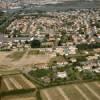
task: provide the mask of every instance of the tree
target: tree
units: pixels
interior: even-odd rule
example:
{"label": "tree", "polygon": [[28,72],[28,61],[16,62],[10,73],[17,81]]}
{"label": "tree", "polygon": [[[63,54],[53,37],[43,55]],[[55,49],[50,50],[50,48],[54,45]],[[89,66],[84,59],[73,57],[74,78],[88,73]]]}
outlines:
{"label": "tree", "polygon": [[81,72],[82,78],[85,79],[96,79],[96,77],[95,73],[87,70],[85,70]]}
{"label": "tree", "polygon": [[50,35],[48,34],[46,34],[45,37],[47,39],[49,39]]}
{"label": "tree", "polygon": [[76,70],[74,66],[67,66],[67,73],[70,81],[71,80],[76,80],[77,78],[78,71]]}
{"label": "tree", "polygon": [[40,48],[41,44],[42,43],[38,40],[33,40],[31,43],[31,48]]}

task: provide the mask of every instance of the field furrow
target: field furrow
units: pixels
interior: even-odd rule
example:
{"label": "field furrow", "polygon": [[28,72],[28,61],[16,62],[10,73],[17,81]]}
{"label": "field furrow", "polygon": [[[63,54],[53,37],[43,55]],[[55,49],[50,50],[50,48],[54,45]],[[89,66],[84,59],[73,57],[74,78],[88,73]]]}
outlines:
{"label": "field furrow", "polygon": [[66,85],[68,86],[64,86],[62,87],[65,93],[70,99],[71,100],[85,100],[84,97],[82,97],[80,93],[75,89],[73,85]]}
{"label": "field furrow", "polygon": [[45,89],[43,92],[43,94],[46,96],[47,100],[53,100],[49,94]]}
{"label": "field furrow", "polygon": [[33,83],[31,82],[22,75],[19,76],[23,79],[22,80],[26,81],[24,82],[30,86],[30,88],[35,88],[35,85],[31,84]]}
{"label": "field furrow", "polygon": [[6,85],[8,89],[9,90],[13,90],[14,89],[12,85],[10,84],[8,79],[6,78],[3,79],[3,80]]}
{"label": "field furrow", "polygon": [[13,78],[9,78],[9,79],[12,83],[17,89],[22,89],[22,86]]}
{"label": "field furrow", "polygon": [[16,81],[20,83],[21,86],[25,89],[30,88],[30,86],[20,77],[20,73],[19,75],[15,75],[13,76],[16,80]]}
{"label": "field furrow", "polygon": [[100,87],[97,87],[99,86],[94,83],[96,82],[90,82],[92,83],[87,83],[91,88],[92,89],[96,92],[95,93],[99,95],[100,97]]}
{"label": "field furrow", "polygon": [[42,99],[43,100],[100,100],[100,87],[99,89],[100,85],[100,81],[94,81],[90,82],[79,83],[73,84],[75,83],[66,85],[53,87],[51,88],[47,88],[40,91]]}
{"label": "field furrow", "polygon": [[84,86],[94,95],[99,99],[97,100],[100,100],[100,96],[91,88],[88,84],[84,83]]}
{"label": "field furrow", "polygon": [[100,84],[98,82],[94,82],[95,85],[100,88]]}
{"label": "field furrow", "polygon": [[74,85],[75,89],[86,99],[84,100],[90,100],[86,94],[76,85]]}
{"label": "field furrow", "polygon": [[65,100],[70,100],[66,94],[64,92],[61,87],[57,87],[57,89],[62,96],[63,96]]}
{"label": "field furrow", "polygon": [[95,95],[94,95],[82,84],[76,84],[87,96],[87,97],[91,99],[89,100],[98,100]]}
{"label": "field furrow", "polygon": [[8,91],[7,85],[5,84],[4,80],[2,80],[1,85],[1,91],[6,91],[4,90]]}
{"label": "field furrow", "polygon": [[11,100],[35,100],[34,97],[30,97],[26,98],[19,98],[17,99],[18,98],[10,99]]}

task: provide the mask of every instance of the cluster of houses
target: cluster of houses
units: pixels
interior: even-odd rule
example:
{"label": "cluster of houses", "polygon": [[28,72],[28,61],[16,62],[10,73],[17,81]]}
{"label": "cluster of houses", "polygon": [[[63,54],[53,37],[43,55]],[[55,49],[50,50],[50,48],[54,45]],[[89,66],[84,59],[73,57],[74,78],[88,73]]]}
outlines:
{"label": "cluster of houses", "polygon": [[10,49],[11,50],[15,48],[21,47],[25,46],[23,47],[27,46],[25,44],[26,41],[29,42],[31,41],[32,37],[21,37],[9,38],[8,35],[2,34],[0,32],[0,49],[5,49],[3,48],[8,49]]}
{"label": "cluster of houses", "polygon": [[87,61],[80,62],[81,66],[77,66],[77,68],[79,71],[86,70],[92,71],[98,73],[100,73],[100,55],[98,54],[93,55],[95,56],[89,56],[87,57]]}
{"label": "cluster of houses", "polygon": [[[100,11],[99,9],[95,10],[86,9],[82,10],[76,10],[65,12],[48,12],[40,16],[40,14],[37,18],[35,15],[28,16],[24,16],[17,19],[11,22],[9,26],[6,29],[6,31],[9,35],[0,34],[0,48],[7,47],[11,49],[17,47],[15,48],[24,47],[31,47],[26,43],[30,42],[35,39],[39,40],[41,43],[41,48],[37,48],[41,51],[46,51],[54,57],[58,54],[62,56],[65,55],[65,56],[78,54],[77,53],[78,49],[76,45],[78,44],[85,43],[87,44],[98,43],[96,42],[100,43]],[[80,62],[81,66],[75,66],[79,71],[86,70],[90,70],[100,73],[100,55],[97,54],[93,56],[88,56],[84,62]],[[59,78],[63,78],[67,77],[67,75],[66,71],[61,71],[63,72],[58,71],[57,73],[57,77]],[[36,64],[35,66],[38,68],[44,69],[48,69],[47,64]],[[60,62],[57,62],[57,66],[60,67],[70,64],[68,63],[70,62],[64,61]],[[77,62],[77,59],[72,57],[70,60],[72,64],[73,63]],[[23,34],[24,34],[24,36],[20,36]],[[88,52],[84,52],[87,54],[88,54]]]}
{"label": "cluster of houses", "polygon": [[[52,67],[52,70],[54,74],[54,78],[61,79],[68,79],[69,77],[67,71],[64,69],[68,66],[73,66],[73,63],[77,63],[77,62],[80,64],[78,65],[74,65],[74,69],[75,67],[79,72],[86,71],[86,70],[89,71],[94,72],[98,74],[100,74],[100,55],[98,54],[93,54],[95,55],[88,56],[86,57],[86,61],[79,61],[78,62],[77,58],[73,58],[72,56],[69,60],[62,59],[55,62],[57,64],[55,64],[50,67],[49,67],[47,63],[45,63],[35,64],[32,70],[35,68],[48,70]],[[40,78],[45,81],[48,81],[49,80],[47,76]]]}
{"label": "cluster of houses", "polygon": [[[10,35],[17,34],[17,35],[24,34],[29,34],[31,36],[35,36],[39,38],[40,40],[44,40],[43,44],[46,45],[46,44],[51,45],[53,45],[53,43],[55,40],[58,41],[61,39],[63,33],[65,37],[69,37],[72,39],[67,40],[67,42],[70,41],[71,41],[76,44],[81,43],[83,43],[100,42],[100,22],[99,9],[95,10],[89,10],[85,9],[83,10],[79,10],[64,12],[48,12],[42,15],[37,17],[35,15],[31,16],[33,15],[27,16],[29,15],[24,16],[13,21],[11,23],[7,28],[8,31]],[[46,35],[50,35],[46,38],[49,40],[44,39],[44,38]],[[66,41],[65,42],[61,45],[65,45],[66,43]]]}

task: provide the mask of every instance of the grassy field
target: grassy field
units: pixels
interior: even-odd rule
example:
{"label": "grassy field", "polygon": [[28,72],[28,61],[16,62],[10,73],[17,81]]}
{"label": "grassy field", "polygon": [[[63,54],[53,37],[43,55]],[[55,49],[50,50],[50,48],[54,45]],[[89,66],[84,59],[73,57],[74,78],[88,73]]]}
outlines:
{"label": "grassy field", "polygon": [[41,95],[43,99],[44,100],[100,100],[100,81],[96,81],[94,82],[83,83],[75,84],[68,85],[53,87],[54,88],[49,88],[41,90]]}

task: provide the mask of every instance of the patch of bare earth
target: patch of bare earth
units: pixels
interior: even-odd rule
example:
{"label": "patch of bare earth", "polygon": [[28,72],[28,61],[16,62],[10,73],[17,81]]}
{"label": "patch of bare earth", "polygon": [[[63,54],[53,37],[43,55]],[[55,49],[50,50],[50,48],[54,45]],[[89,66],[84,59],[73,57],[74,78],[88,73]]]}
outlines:
{"label": "patch of bare earth", "polygon": [[1,68],[3,66],[8,66],[17,67],[22,66],[35,64],[42,63],[48,63],[49,61],[52,57],[51,55],[35,55],[27,56],[27,51],[23,56],[23,57],[18,60],[13,61],[11,58],[7,57],[8,55],[13,53],[13,51],[9,52],[0,52],[0,64]]}

